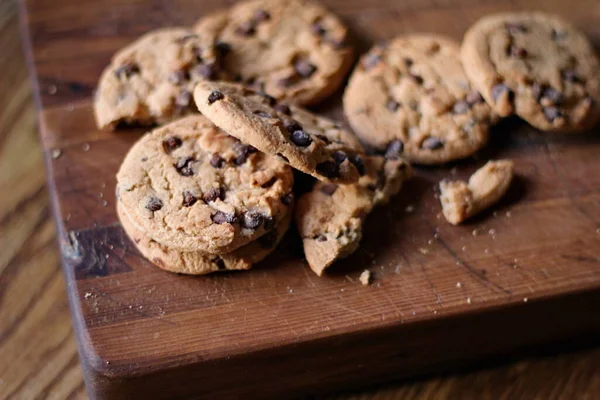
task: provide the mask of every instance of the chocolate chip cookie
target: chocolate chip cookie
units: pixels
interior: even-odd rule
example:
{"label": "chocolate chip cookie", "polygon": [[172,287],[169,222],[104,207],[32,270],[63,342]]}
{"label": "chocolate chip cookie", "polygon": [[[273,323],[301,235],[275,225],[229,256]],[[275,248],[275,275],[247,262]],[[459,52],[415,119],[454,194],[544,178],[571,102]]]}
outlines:
{"label": "chocolate chip cookie", "polygon": [[193,31],[185,28],[167,28],[151,31],[114,55],[110,64],[103,72],[99,82],[94,104],[94,111],[98,127],[102,129],[114,129],[119,122],[147,125],[165,122],[193,111],[192,90],[198,81],[206,79],[224,79],[228,76],[221,70],[222,48],[216,43],[212,32]]}
{"label": "chocolate chip cookie", "polygon": [[353,58],[353,51],[347,43],[347,29],[337,17],[321,6],[304,0],[253,0],[236,4],[231,8],[203,18],[196,24],[196,29],[200,31],[211,30],[217,32],[218,41],[228,47],[229,53],[224,61],[224,68],[235,79],[260,91],[266,92],[279,99],[302,105],[314,104],[333,93],[343,80],[351,65]]}
{"label": "chocolate chip cookie", "polygon": [[340,185],[320,182],[316,183],[312,191],[300,197],[295,214],[296,221],[303,243],[305,255],[311,269],[319,276],[336,260],[348,256],[356,250],[362,237],[362,222],[376,205],[387,203],[392,196],[399,192],[403,183],[411,174],[411,170],[408,164],[400,158],[394,157],[369,156],[365,158],[365,167],[367,172],[357,184],[347,185]]}
{"label": "chocolate chip cookie", "polygon": [[365,171],[361,144],[353,134],[343,129],[333,121],[313,114],[298,107],[279,102],[272,97],[237,84],[214,82],[199,82],[194,92],[194,99],[201,113],[225,131],[245,142],[270,155],[276,155],[278,159],[305,173],[310,174],[323,181],[343,183],[355,183]]}
{"label": "chocolate chip cookie", "polygon": [[470,177],[468,182],[460,181],[445,181],[440,182],[440,189],[441,193],[440,197],[443,213],[447,221],[454,225],[458,224],[489,207],[501,199],[508,189],[513,177],[513,162],[509,160],[499,160],[497,161],[490,161],[478,170]]}
{"label": "chocolate chip cookie", "polygon": [[291,210],[283,217],[271,231],[252,242],[231,252],[220,255],[214,255],[197,251],[186,252],[170,248],[159,243],[150,238],[145,232],[137,228],[123,210],[123,206],[119,203],[117,210],[123,228],[142,255],[158,267],[167,271],[184,274],[201,275],[219,271],[236,270],[247,270],[270,254],[275,248],[289,227],[292,214]]}
{"label": "chocolate chip cookie", "polygon": [[464,38],[461,53],[462,61],[466,72],[473,84],[499,115],[504,116],[516,114],[538,129],[549,131],[580,131],[594,126],[600,119],[600,62],[592,46],[583,33],[574,26],[558,17],[539,12],[497,14],[482,18],[469,29]]}
{"label": "chocolate chip cookie", "polygon": [[143,136],[128,152],[117,175],[117,195],[124,211],[134,224],[152,239],[169,248],[184,251],[199,251],[215,254],[222,254],[243,246],[269,232],[286,215],[292,202],[293,173],[288,166],[224,133],[203,116],[193,115],[170,123]]}
{"label": "chocolate chip cookie", "polygon": [[488,129],[493,120],[491,108],[487,105],[480,94],[471,85],[461,65],[458,44],[445,37],[421,34],[398,37],[388,43],[377,45],[361,58],[351,77],[343,99],[345,113],[352,127],[363,142],[380,151],[393,154],[401,154],[409,161],[421,164],[438,164],[470,156],[486,144],[488,137]]}

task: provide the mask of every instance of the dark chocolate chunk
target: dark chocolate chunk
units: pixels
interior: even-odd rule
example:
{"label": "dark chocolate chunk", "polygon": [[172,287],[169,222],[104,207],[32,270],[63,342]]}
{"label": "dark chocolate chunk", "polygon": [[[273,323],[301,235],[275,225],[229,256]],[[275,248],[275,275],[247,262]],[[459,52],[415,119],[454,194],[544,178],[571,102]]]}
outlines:
{"label": "dark chocolate chunk", "polygon": [[400,104],[396,101],[392,99],[391,99],[386,102],[386,107],[389,111],[393,112],[397,111],[400,106]]}
{"label": "dark chocolate chunk", "polygon": [[467,103],[471,106],[475,104],[480,103],[484,101],[482,96],[481,95],[478,91],[471,91],[466,97],[465,99]]}
{"label": "dark chocolate chunk", "polygon": [[225,262],[224,261],[221,257],[217,256],[214,261],[217,266],[218,270],[225,270],[226,268]]}
{"label": "dark chocolate chunk", "polygon": [[294,144],[300,147],[305,147],[309,146],[312,142],[313,141],[309,134],[308,134],[302,130],[296,130],[291,134],[290,139]]}
{"label": "dark chocolate chunk", "polygon": [[213,189],[209,189],[205,194],[204,192],[203,200],[207,203],[215,201],[218,199],[224,200],[224,194],[223,190],[220,189],[222,188],[211,188]]}
{"label": "dark chocolate chunk", "polygon": [[210,161],[211,166],[215,167],[216,168],[222,168],[222,167],[224,163],[224,159],[222,158],[217,154],[213,154],[213,155]]}
{"label": "dark chocolate chunk", "polygon": [[182,145],[182,141],[179,137],[175,136],[171,136],[163,140],[162,144],[163,148],[166,153],[170,153],[174,150],[178,148]]}
{"label": "dark chocolate chunk", "polygon": [[189,80],[189,74],[187,71],[183,70],[179,70],[172,72],[167,78],[169,82],[175,85],[178,85],[183,83],[188,80]]}
{"label": "dark chocolate chunk", "polygon": [[233,214],[231,214],[225,213],[221,211],[217,211],[216,213],[211,216],[211,219],[214,223],[219,224],[229,223],[233,224],[237,221],[237,217]]}
{"label": "dark chocolate chunk", "polygon": [[132,76],[132,75],[140,72],[139,66],[135,63],[130,61],[125,63],[119,67],[115,69],[114,74],[119,78],[123,77],[128,78]]}
{"label": "dark chocolate chunk", "polygon": [[228,55],[231,51],[232,48],[230,44],[222,41],[218,41],[215,45],[215,47],[217,50],[220,56],[224,57]]}
{"label": "dark chocolate chunk", "polygon": [[403,60],[404,64],[408,67],[411,67],[413,64],[414,63],[412,59],[410,58],[403,58]]}
{"label": "dark chocolate chunk", "polygon": [[327,31],[319,21],[317,21],[311,25],[311,31],[316,35],[320,36],[324,36],[327,32]]}
{"label": "dark chocolate chunk", "polygon": [[262,223],[264,218],[263,215],[256,211],[248,211],[243,214],[241,221],[241,226],[248,229],[255,229],[259,227]]}
{"label": "dark chocolate chunk", "polygon": [[345,153],[341,151],[337,151],[332,154],[332,156],[333,158],[337,164],[341,164],[342,163],[348,158],[346,153]]}
{"label": "dark chocolate chunk", "polygon": [[424,80],[423,79],[421,76],[411,73],[410,72],[410,76],[417,84],[422,85]]}
{"label": "dark chocolate chunk", "polygon": [[321,188],[321,192],[329,196],[332,196],[335,192],[336,191],[338,186],[335,184],[324,184]]}
{"label": "dark chocolate chunk", "polygon": [[545,107],[543,108],[543,112],[545,117],[549,122],[553,122],[556,119],[562,116],[562,114],[558,108],[553,106],[548,106],[550,107]]}
{"label": "dark chocolate chunk", "polygon": [[317,172],[321,175],[325,176],[327,178],[332,179],[340,177],[339,165],[334,161],[326,161],[319,163],[316,167]]}
{"label": "dark chocolate chunk", "polygon": [[211,92],[208,98],[208,105],[212,105],[215,102],[224,99],[224,95],[219,91],[217,90],[215,90]]}
{"label": "dark chocolate chunk", "polygon": [[193,167],[193,162],[195,161],[193,157],[181,157],[183,158],[179,158],[177,162],[174,166],[180,175],[188,177],[193,175],[194,174]]}
{"label": "dark chocolate chunk", "polygon": [[290,133],[292,133],[299,130],[303,130],[302,126],[296,121],[294,120],[285,120],[283,123],[284,128]]}
{"label": "dark chocolate chunk", "polygon": [[544,88],[543,88],[541,97],[549,100],[555,105],[560,105],[564,101],[564,97],[562,93],[559,91],[551,87],[546,87]]}
{"label": "dark chocolate chunk", "polygon": [[294,68],[296,72],[300,77],[305,78],[309,78],[317,69],[317,67],[313,64],[306,60],[299,60],[294,63]]}
{"label": "dark chocolate chunk", "polygon": [[366,171],[364,161],[362,157],[358,155],[350,155],[349,160],[356,168],[360,176],[364,175]]}
{"label": "dark chocolate chunk", "polygon": [[163,205],[162,201],[160,199],[156,197],[149,197],[146,202],[145,208],[152,212],[153,212],[157,211],[161,209]]}
{"label": "dark chocolate chunk", "polygon": [[279,104],[277,104],[273,107],[275,111],[276,111],[289,116],[291,115],[291,110],[289,106],[285,104],[281,103]]}
{"label": "dark chocolate chunk", "polygon": [[504,84],[500,83],[493,86],[491,92],[492,97],[494,101],[497,101],[500,96],[504,93],[507,92],[509,97],[509,100],[512,101],[514,94],[511,89],[507,88],[509,87]]}
{"label": "dark chocolate chunk", "polygon": [[237,156],[235,160],[235,164],[239,166],[245,163],[249,155],[256,152],[258,150],[252,146],[247,145],[240,143],[239,142],[236,146]]}
{"label": "dark chocolate chunk", "polygon": [[390,142],[387,147],[386,149],[385,156],[386,159],[395,159],[399,158],[400,154],[403,152],[404,146],[403,142],[400,140],[395,140],[391,142]]}
{"label": "dark chocolate chunk", "polygon": [[288,206],[292,203],[294,196],[292,192],[289,193],[281,197],[281,199],[280,199],[283,204]]}
{"label": "dark chocolate chunk", "polygon": [[453,108],[453,112],[456,114],[464,114],[468,112],[469,108],[470,108],[468,103],[464,100],[460,100],[455,103]]}
{"label": "dark chocolate chunk", "polygon": [[189,207],[196,203],[198,199],[189,191],[184,191],[183,194],[183,203],[182,201],[183,206],[188,207]]}
{"label": "dark chocolate chunk", "polygon": [[444,147],[444,143],[438,138],[430,136],[431,137],[428,137],[422,142],[421,147],[424,149],[435,150],[440,149]]}
{"label": "dark chocolate chunk", "polygon": [[365,70],[369,70],[376,66],[381,60],[381,56],[378,54],[367,54],[362,60],[362,65]]}

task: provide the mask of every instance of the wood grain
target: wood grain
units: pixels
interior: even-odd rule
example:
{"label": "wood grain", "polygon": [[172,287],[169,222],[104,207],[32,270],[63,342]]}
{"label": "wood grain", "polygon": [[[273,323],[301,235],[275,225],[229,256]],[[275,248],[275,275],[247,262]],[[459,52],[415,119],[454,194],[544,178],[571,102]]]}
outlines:
{"label": "wood grain", "polygon": [[[127,242],[115,222],[111,196],[100,197],[99,193],[111,193],[114,181],[101,171],[115,168],[122,154],[139,133],[133,132],[121,137],[108,137],[95,131],[89,117],[89,94],[86,90],[90,70],[101,68],[92,55],[89,65],[76,65],[71,72],[80,71],[85,78],[57,79],[54,72],[46,76],[40,70],[52,71],[56,66],[57,58],[66,57],[67,53],[49,54],[48,50],[57,50],[51,39],[69,38],[78,29],[86,33],[85,21],[92,21],[95,13],[106,12],[93,6],[73,23],[79,27],[71,27],[64,32],[53,30],[51,22],[71,17],[77,8],[61,9],[55,13],[50,12],[53,8],[42,1],[30,3],[39,7],[33,38],[43,33],[51,38],[44,44],[38,72],[43,104],[51,105],[42,117],[42,139],[46,151],[59,147],[62,153],[55,166],[51,160],[53,194],[61,193],[55,200],[63,217],[59,227],[64,235],[69,231],[80,235],[75,241],[88,250],[74,268],[66,271],[73,286],[73,293],[84,298],[74,298],[75,311],[83,305],[86,317],[86,327],[95,330],[98,338],[110,345],[112,337],[139,333],[134,324],[143,323],[148,334],[166,336],[175,326],[187,323],[183,310],[198,311],[207,306],[234,317],[229,310],[247,295],[242,285],[232,282],[235,277],[210,278],[208,285],[220,293],[208,302],[193,300],[204,288],[192,279],[176,279],[159,273],[143,263],[135,253],[127,249]],[[10,232],[0,237],[2,248],[0,256],[0,360],[14,360],[8,366],[0,362],[0,397],[31,398],[46,396],[55,398],[82,397],[83,388],[68,318],[64,288],[58,267],[58,256],[53,244],[53,226],[49,219],[48,199],[43,186],[42,158],[34,133],[34,116],[31,104],[31,94],[20,57],[0,58],[0,70],[10,78],[0,88],[2,151],[0,183],[12,189],[1,200],[1,232]],[[586,354],[565,355],[552,361],[537,360],[467,375],[441,378],[353,396],[357,398],[506,398],[590,398],[600,390],[598,386],[600,352],[596,350]],[[458,233],[456,243],[449,232],[441,232],[445,240],[427,254],[411,253],[410,257],[417,257],[417,262],[402,273],[403,284],[408,282],[416,288],[429,287],[426,291],[418,290],[407,293],[414,302],[422,302],[425,311],[451,315],[437,306],[451,307],[456,303],[462,303],[461,309],[466,309],[465,294],[455,289],[457,274],[445,272],[449,279],[439,281],[435,271],[444,268],[443,256],[436,253],[441,249],[452,250],[455,256],[466,262],[462,269],[473,269],[464,282],[474,303],[502,304],[508,295],[503,289],[511,290],[519,302],[524,299],[517,294],[519,286],[531,278],[530,287],[549,273],[545,264],[531,256],[532,248],[506,238],[511,223],[488,216],[502,241],[507,240],[506,245],[520,248],[516,253],[520,260],[526,260],[514,277],[507,264],[500,270],[503,263],[511,264],[511,260],[493,260],[504,256],[495,252],[493,257],[484,257],[487,237],[475,241],[470,255],[460,255],[460,239],[471,233],[472,226]],[[525,200],[515,192],[501,211],[511,210],[514,219],[521,213],[533,212],[539,218],[561,220],[561,216],[553,215],[557,209],[575,204],[577,209],[575,220],[582,232],[590,230],[589,217],[598,222],[596,202],[597,182],[569,181],[564,170],[558,166],[573,165],[573,160],[581,158],[582,163],[593,163],[594,149],[586,149],[586,143],[570,139],[547,142],[544,138],[529,132],[522,136],[514,135],[495,144],[508,148],[509,154],[529,162],[528,167],[540,168],[545,172],[534,176],[542,183],[529,189]],[[260,271],[255,277],[265,282],[255,282],[254,290],[260,294],[267,294],[275,288],[277,297],[289,297],[295,302],[302,303],[320,298],[319,306],[326,310],[329,324],[324,336],[351,311],[356,321],[380,324],[368,316],[387,318],[387,327],[393,327],[396,312],[386,314],[379,306],[374,309],[340,298],[334,300],[348,310],[333,307],[327,298],[314,295],[303,297],[302,286],[309,282],[315,292],[330,290],[356,292],[377,304],[377,295],[363,290],[353,282],[347,282],[344,271],[324,282],[303,274],[290,273],[290,255],[296,251],[288,239],[290,248],[276,256],[275,261],[283,263],[283,270]],[[548,242],[548,246],[569,247],[570,252],[563,254],[564,266],[554,265],[547,283],[560,290],[560,283],[565,277],[581,279],[581,289],[594,280],[596,272],[585,265],[595,263],[595,254],[589,251],[585,242],[576,244],[558,240]],[[2,54],[18,54],[18,42],[14,40],[16,27],[14,5],[4,2],[9,12],[0,14],[2,18],[0,48],[13,50]],[[115,22],[117,31],[113,39],[110,35],[99,47],[103,57],[128,37],[145,28],[138,25],[122,28]],[[419,9],[419,4],[410,2],[407,7],[415,7],[415,19],[431,23],[455,14],[454,10],[444,12],[444,7]],[[412,192],[424,195],[441,172],[424,173],[412,187]],[[306,322],[290,320],[280,304],[272,315],[290,325],[276,335],[280,335],[287,330],[303,328]],[[318,386],[309,381],[316,378],[307,371],[294,375],[295,382],[282,382],[289,387]],[[430,236],[432,226],[415,224],[415,218],[409,215],[405,226],[415,226],[415,235]],[[350,267],[351,280],[364,263],[374,261],[370,254],[361,254]],[[386,360],[398,353],[387,348],[374,346],[372,358]],[[349,342],[326,342],[340,347],[339,359],[357,362],[346,346]],[[390,35],[389,23],[381,25],[370,22],[365,26],[370,30],[377,29],[376,36]],[[387,280],[386,267],[379,274],[380,289],[387,285],[396,290],[409,290]],[[388,300],[401,310],[415,310],[414,304],[403,304],[406,295]],[[348,10],[340,10],[347,18],[360,11],[359,3],[347,2]],[[393,215],[401,216],[406,205],[415,203],[419,197],[402,200]],[[535,297],[542,298],[554,292],[540,292],[536,286],[528,303],[536,308]],[[504,279],[498,280],[477,269],[483,263],[486,270],[509,275]],[[162,351],[149,340],[142,349],[147,355]],[[571,310],[586,304],[577,299],[559,303]],[[186,21],[189,16],[183,12],[167,14],[174,21]],[[426,201],[417,204],[419,212],[435,207],[435,201]],[[161,13],[160,2],[147,2],[140,7],[153,6],[152,12]],[[442,25],[439,30],[452,34],[460,33],[457,27]],[[474,168],[475,164],[458,166],[458,173],[464,175]],[[124,13],[126,19],[140,11],[132,4]],[[374,229],[390,215],[382,214],[368,228]],[[391,231],[388,242],[395,243],[404,239]],[[369,251],[378,251],[377,244],[373,240],[364,246]],[[219,343],[213,341],[212,357],[219,357]],[[265,312],[258,303],[249,306],[250,312]],[[530,154],[531,147],[542,147],[541,153]],[[69,196],[78,198],[74,203],[60,199]],[[385,17],[367,14],[366,19],[371,20]],[[61,168],[58,163],[68,166],[74,162],[77,168]],[[161,366],[141,360],[141,366]],[[189,2],[181,2],[182,11],[191,6]],[[124,371],[117,366],[110,371],[118,374]],[[343,387],[337,378],[330,376],[330,380],[337,381],[337,388]],[[410,242],[400,248],[410,252]],[[481,3],[482,10],[490,7],[487,3]],[[403,19],[410,30],[413,23]],[[360,373],[362,369],[353,368],[353,374]],[[560,235],[560,232],[550,231],[548,235]],[[509,313],[510,320],[514,321],[515,313]],[[557,170],[561,179],[555,183]],[[570,268],[574,261],[577,267],[574,271]],[[564,193],[569,193],[571,197],[564,200]],[[426,312],[423,320],[432,319]],[[361,29],[362,18],[355,28]],[[280,299],[266,296],[270,301]],[[167,287],[176,283],[176,289]],[[391,379],[393,374],[383,378]]]}

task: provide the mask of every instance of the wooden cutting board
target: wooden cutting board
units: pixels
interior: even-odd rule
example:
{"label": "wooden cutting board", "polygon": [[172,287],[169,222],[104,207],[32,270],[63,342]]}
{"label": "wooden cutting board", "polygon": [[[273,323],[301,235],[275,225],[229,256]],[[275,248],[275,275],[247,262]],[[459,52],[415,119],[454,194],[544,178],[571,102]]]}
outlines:
{"label": "wooden cutting board", "polygon": [[[291,231],[277,251],[253,271],[200,277],[179,276],[163,272],[142,258],[124,234],[115,213],[115,173],[126,151],[142,132],[131,129],[113,134],[96,131],[90,102],[96,82],[112,53],[148,30],[168,25],[191,24],[200,16],[225,5],[221,0],[158,0],[22,0],[23,31],[39,109],[41,135],[75,327],[88,391],[93,399],[200,397],[207,398],[289,397],[350,388],[419,374],[453,369],[483,358],[519,353],[530,346],[600,334],[597,306],[600,300],[600,142],[599,129],[587,136],[542,135],[516,119],[502,122],[494,132],[492,144],[477,157],[443,168],[423,168],[389,207],[378,209],[367,220],[362,248],[319,279],[305,266],[298,237]],[[551,10],[577,23],[598,44],[600,40],[600,3],[596,0],[514,0],[508,3],[489,0],[330,0],[324,2],[350,25],[358,51],[364,52],[376,41],[409,32],[434,32],[460,38],[468,26],[479,17],[493,11],[537,9]],[[501,205],[462,227],[451,227],[441,217],[434,189],[440,178],[466,177],[490,158],[514,159],[518,176]],[[316,110],[342,119],[339,93]],[[356,278],[367,267],[375,277],[372,286],[362,286]]]}

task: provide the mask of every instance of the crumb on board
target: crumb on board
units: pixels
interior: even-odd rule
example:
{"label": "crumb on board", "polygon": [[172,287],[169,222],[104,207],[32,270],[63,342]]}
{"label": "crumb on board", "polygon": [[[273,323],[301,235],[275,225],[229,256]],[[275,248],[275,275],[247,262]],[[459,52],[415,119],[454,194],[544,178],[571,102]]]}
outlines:
{"label": "crumb on board", "polygon": [[362,285],[369,285],[371,281],[371,272],[368,270],[364,270],[361,274],[359,278],[359,282],[360,281]]}
{"label": "crumb on board", "polygon": [[92,297],[92,293],[88,292],[86,292],[84,296],[85,299],[87,299],[91,297]]}

